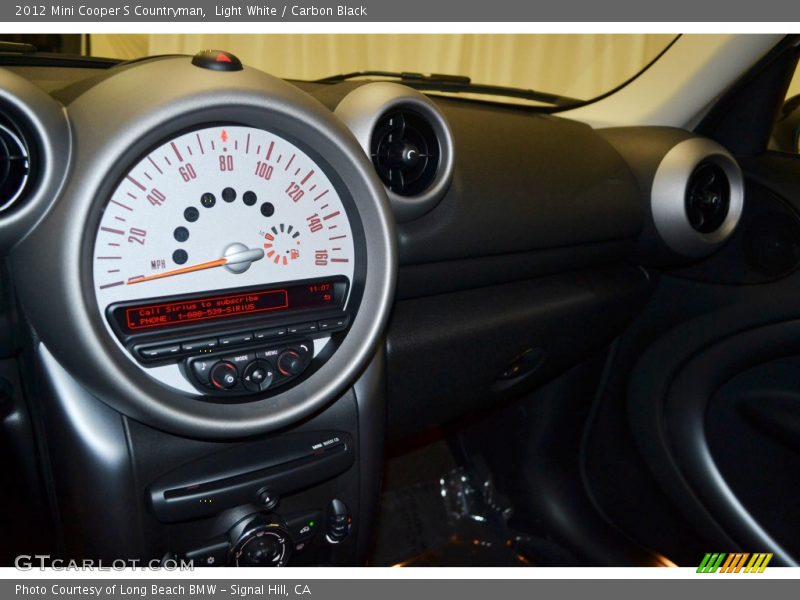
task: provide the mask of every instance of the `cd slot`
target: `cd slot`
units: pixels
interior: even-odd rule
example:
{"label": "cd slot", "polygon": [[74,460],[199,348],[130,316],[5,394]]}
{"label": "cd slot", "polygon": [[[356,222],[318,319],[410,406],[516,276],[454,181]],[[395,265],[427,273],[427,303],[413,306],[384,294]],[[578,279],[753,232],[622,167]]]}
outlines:
{"label": "cd slot", "polygon": [[271,497],[281,497],[304,488],[330,479],[348,470],[354,463],[352,436],[342,432],[313,432],[287,435],[267,442],[244,444],[232,449],[209,456],[184,466],[164,476],[152,484],[149,489],[150,502],[157,518],[163,522],[174,522],[211,516],[227,509],[250,504],[259,505],[264,490],[269,489]]}

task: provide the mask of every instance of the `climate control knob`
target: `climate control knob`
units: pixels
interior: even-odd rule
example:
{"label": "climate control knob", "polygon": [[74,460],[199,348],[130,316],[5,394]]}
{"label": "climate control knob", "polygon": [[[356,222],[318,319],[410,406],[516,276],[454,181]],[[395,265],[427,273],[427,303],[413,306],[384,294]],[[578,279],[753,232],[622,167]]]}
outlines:
{"label": "climate control knob", "polygon": [[239,567],[281,567],[287,564],[291,556],[293,544],[287,531],[281,525],[265,522],[259,516],[247,524],[231,550],[229,564]]}
{"label": "climate control knob", "polygon": [[306,362],[296,350],[285,350],[278,356],[277,363],[277,367],[280,373],[285,376],[295,376],[300,374],[306,367]]}

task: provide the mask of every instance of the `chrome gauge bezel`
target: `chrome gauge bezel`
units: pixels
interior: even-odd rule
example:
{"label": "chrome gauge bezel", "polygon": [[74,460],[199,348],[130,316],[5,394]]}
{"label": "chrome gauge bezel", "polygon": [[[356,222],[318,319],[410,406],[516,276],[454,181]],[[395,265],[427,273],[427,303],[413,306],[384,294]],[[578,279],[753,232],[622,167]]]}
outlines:
{"label": "chrome gauge bezel", "polygon": [[[745,197],[744,177],[736,159],[723,147],[709,138],[691,137],[676,144],[663,156],[654,175],[650,192],[651,208],[653,221],[660,237],[671,250],[682,256],[693,258],[708,256],[728,240],[735,230],[743,212]],[[717,229],[709,233],[702,233],[693,228],[686,211],[686,189],[693,172],[701,163],[711,163],[721,168],[727,177],[729,188],[729,208],[724,220]]]}
{"label": "chrome gauge bezel", "polygon": [[[369,362],[373,359],[385,327],[394,291],[397,257],[393,215],[383,187],[350,131],[326,108],[293,85],[253,69],[231,72],[210,71],[193,66],[189,57],[165,57],[133,64],[106,73],[65,105],[75,133],[72,170],[61,197],[47,217],[10,256],[21,302],[43,345],[76,380],[92,394],[125,415],[166,431],[195,437],[225,439],[253,435],[288,426],[322,409],[352,386]],[[293,387],[271,397],[231,405],[198,401],[198,394],[180,393],[155,381],[133,363],[110,335],[94,299],[91,260],[95,229],[112,185],[145,150],[178,132],[216,122],[226,122],[275,131],[306,149],[312,149],[351,197],[364,233],[363,291],[358,310],[338,348],[318,369]]]}
{"label": "chrome gauge bezel", "polygon": [[406,222],[420,217],[431,210],[440,202],[450,186],[453,176],[455,161],[455,146],[450,125],[442,112],[430,98],[415,89],[397,83],[380,81],[367,83],[354,89],[344,97],[335,109],[336,115],[344,121],[356,137],[368,157],[370,156],[372,140],[377,122],[392,111],[403,110],[415,112],[429,123],[439,143],[441,155],[434,179],[426,190],[415,196],[404,196],[387,189],[387,194],[399,222]]}
{"label": "chrome gauge bezel", "polygon": [[[198,387],[179,362],[155,366],[143,364],[132,354],[132,348],[115,333],[106,310],[99,306],[95,294],[96,279],[94,275],[93,257],[95,252],[95,243],[105,210],[112,195],[132,169],[156,149],[185,134],[213,127],[253,127],[249,122],[220,119],[207,122],[202,119],[208,111],[204,111],[197,123],[186,127],[174,128],[158,128],[143,137],[148,140],[157,139],[125,162],[120,161],[114,165],[114,170],[108,173],[107,181],[98,190],[96,204],[86,228],[87,233],[84,243],[82,272],[89,275],[83,286],[87,293],[85,300],[103,319],[104,326],[113,339],[135,366],[160,383],[177,391],[191,393],[201,392],[204,401],[237,402],[239,398],[216,398]],[[353,234],[354,256],[353,275],[345,302],[349,314],[356,315],[363,295],[366,270],[366,244],[363,226],[351,194],[327,161],[307,143],[279,128],[255,127],[255,128],[280,137],[294,145],[305,153],[322,169],[341,200]],[[340,344],[345,334],[339,333],[314,342],[314,354],[315,358],[301,379],[306,379],[319,369],[322,363],[329,358]],[[250,397],[268,398],[286,390],[276,388]],[[236,322],[230,325],[236,329]],[[191,120],[192,115],[185,115]]]}

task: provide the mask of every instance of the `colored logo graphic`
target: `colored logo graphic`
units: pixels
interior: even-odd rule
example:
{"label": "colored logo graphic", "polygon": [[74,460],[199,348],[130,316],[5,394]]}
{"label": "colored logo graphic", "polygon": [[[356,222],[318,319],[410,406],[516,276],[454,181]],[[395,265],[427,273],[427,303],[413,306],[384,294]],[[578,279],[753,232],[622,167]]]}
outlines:
{"label": "colored logo graphic", "polygon": [[766,568],[773,557],[773,553],[756,553],[752,554],[748,553],[706,553],[696,572],[699,573],[763,573]]}

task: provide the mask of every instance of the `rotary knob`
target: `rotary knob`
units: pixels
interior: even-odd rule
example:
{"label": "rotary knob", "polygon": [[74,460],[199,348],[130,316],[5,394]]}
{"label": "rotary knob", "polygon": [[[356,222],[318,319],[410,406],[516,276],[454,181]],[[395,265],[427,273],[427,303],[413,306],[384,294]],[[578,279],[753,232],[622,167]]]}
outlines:
{"label": "rotary knob", "polygon": [[230,389],[236,386],[238,379],[238,369],[233,363],[226,361],[221,361],[212,367],[209,378],[213,386],[219,389]]}
{"label": "rotary knob", "polygon": [[285,350],[278,356],[277,363],[277,368],[281,374],[288,377],[298,375],[306,368],[306,361],[296,350]]}
{"label": "rotary knob", "polygon": [[288,563],[291,553],[291,543],[288,532],[280,526],[275,524],[265,524],[245,531],[234,547],[231,554],[231,563],[237,567],[282,567]]}

